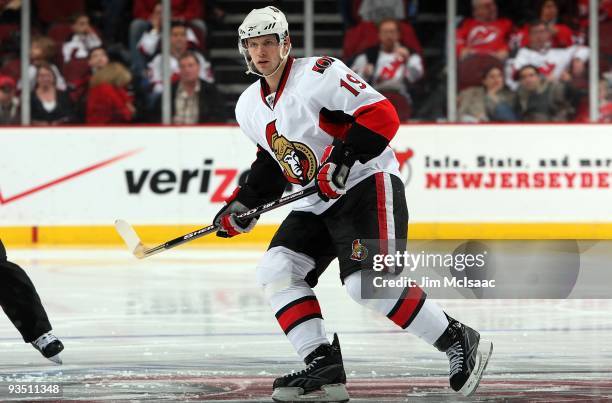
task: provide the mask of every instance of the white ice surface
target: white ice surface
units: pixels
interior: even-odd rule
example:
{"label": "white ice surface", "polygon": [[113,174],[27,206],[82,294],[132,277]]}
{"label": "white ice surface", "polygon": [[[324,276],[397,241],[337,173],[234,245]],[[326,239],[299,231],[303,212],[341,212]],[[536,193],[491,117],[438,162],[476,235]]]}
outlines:
{"label": "white ice surface", "polygon": [[[7,392],[9,383],[42,382],[62,384],[64,399],[95,401],[140,400],[199,401],[268,401],[274,376],[302,367],[255,283],[254,267],[263,250],[201,249],[177,249],[140,261],[123,249],[9,249],[9,259],[24,267],[36,286],[51,319],[55,334],[64,342],[63,366],[54,366],[23,340],[6,316],[0,314],[0,402],[17,398]],[[448,313],[475,328],[494,343],[494,352],[476,397],[481,400],[582,401],[612,398],[612,300],[439,300]],[[328,333],[339,332],[352,402],[454,401],[462,400],[447,387],[448,360],[432,347],[397,328],[393,323],[353,303],[339,282],[337,264],[331,265],[316,288]]]}

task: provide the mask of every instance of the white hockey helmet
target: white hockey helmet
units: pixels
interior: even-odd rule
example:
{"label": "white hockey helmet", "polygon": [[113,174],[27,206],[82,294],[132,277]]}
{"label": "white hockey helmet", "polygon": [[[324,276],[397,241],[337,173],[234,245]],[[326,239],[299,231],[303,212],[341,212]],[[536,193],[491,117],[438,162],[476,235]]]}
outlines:
{"label": "white hockey helmet", "polygon": [[257,72],[248,52],[247,43],[247,39],[272,34],[277,36],[281,61],[273,73],[269,74],[268,76],[275,74],[284,60],[289,54],[291,47],[290,45],[286,54],[283,54],[283,48],[282,46],[289,35],[288,23],[284,14],[278,8],[271,6],[258,9],[253,9],[245,18],[238,30],[239,38],[238,47],[240,52],[243,56],[247,65],[247,74],[251,73],[265,78],[265,76]]}

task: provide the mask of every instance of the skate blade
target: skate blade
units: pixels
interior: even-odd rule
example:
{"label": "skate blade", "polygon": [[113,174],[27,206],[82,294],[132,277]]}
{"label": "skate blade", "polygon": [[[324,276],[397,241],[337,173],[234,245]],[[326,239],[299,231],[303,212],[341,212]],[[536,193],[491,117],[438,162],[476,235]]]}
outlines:
{"label": "skate blade", "polygon": [[476,391],[487,365],[493,350],[493,344],[489,341],[481,339],[477,349],[477,355],[475,365],[475,370],[470,375],[470,376],[460,391],[465,396],[471,396]]}
{"label": "skate blade", "polygon": [[62,365],[63,363],[59,354],[59,353],[54,356],[50,357],[45,357],[49,360],[55,363],[55,364]]}
{"label": "skate blade", "polygon": [[311,392],[305,395],[303,389],[299,387],[284,387],[275,389],[272,395],[272,399],[277,402],[349,402],[349,397],[345,384],[330,384],[322,386],[321,390]]}

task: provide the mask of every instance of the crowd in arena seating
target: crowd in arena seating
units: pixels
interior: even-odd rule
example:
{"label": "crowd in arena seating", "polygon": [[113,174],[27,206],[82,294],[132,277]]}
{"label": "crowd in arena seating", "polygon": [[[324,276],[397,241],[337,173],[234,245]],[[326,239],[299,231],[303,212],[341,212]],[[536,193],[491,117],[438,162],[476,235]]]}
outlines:
{"label": "crowd in arena seating", "polygon": [[[587,44],[588,22],[588,1],[573,2],[583,10],[577,15],[561,15],[561,6],[569,4],[560,0],[539,0],[534,2],[530,19],[521,24],[499,16],[497,4],[494,0],[472,0],[472,18],[466,18],[457,29],[457,51],[459,66],[459,120],[466,122],[503,122],[512,121],[535,122],[554,122],[587,121],[588,107],[588,66],[590,50]],[[602,81],[602,93],[600,109],[601,121],[610,121],[609,106],[606,89],[607,81]],[[611,1],[602,0],[600,22],[605,27],[611,15]],[[609,70],[608,64],[601,64],[602,72]]]}
{"label": "crowd in arena seating", "polygon": [[[504,2],[504,11],[510,18],[501,16],[496,0],[469,0],[469,11],[456,28],[456,50],[458,65],[458,119],[464,122],[547,122],[588,121],[588,66],[590,50],[587,45],[588,29],[588,0],[548,0]],[[419,56],[423,54],[419,41],[404,16],[410,16],[414,2],[403,0],[340,0],[346,31],[343,55],[356,71],[387,96],[395,105],[403,122],[411,119],[413,101],[411,93],[427,73]],[[612,83],[611,70],[612,46],[602,39],[601,54],[600,121],[612,121],[608,86]],[[606,39],[606,32],[612,33],[612,0],[600,0],[600,37]],[[445,104],[445,93],[441,91],[431,96],[437,104]],[[389,36],[392,20],[396,20],[396,30]],[[396,42],[393,46],[389,44],[391,35]]]}
{"label": "crowd in arena seating", "polygon": [[[132,122],[160,122],[162,82],[161,51],[161,2],[157,0],[104,0],[94,1],[76,0],[57,1],[37,0],[33,4],[29,75],[31,94],[31,125],[90,124],[122,124]],[[170,31],[170,56],[173,121],[178,124],[194,124],[212,121],[224,121],[225,117],[219,107],[222,103],[221,95],[215,87],[211,64],[205,56],[207,33],[206,15],[220,19],[224,12],[211,0],[171,0],[172,21]],[[21,70],[19,32],[21,1],[0,1],[0,124],[15,124],[20,122],[19,99]],[[92,23],[93,15],[97,24]]]}
{"label": "crowd in arena seating", "polygon": [[[29,75],[31,94],[31,120],[33,125],[159,123],[161,119],[162,70],[161,65],[161,2],[157,0],[65,0],[36,0],[33,4]],[[588,0],[548,0],[500,2],[493,0],[458,0],[465,10],[456,30],[456,46],[458,70],[458,119],[463,122],[547,122],[588,121],[588,66],[590,55],[588,44]],[[411,23],[419,14],[419,2],[412,0],[337,0],[345,31],[342,60],[366,81],[390,99],[403,122],[428,119],[415,114],[415,94],[423,94],[423,82],[438,82],[440,90],[429,93],[427,102],[445,106],[445,78],[426,63],[422,41],[429,33],[415,31]],[[208,56],[211,24],[220,21],[226,13],[212,0],[171,0],[172,22],[170,29],[170,50],[172,123],[179,124],[232,121],[233,116],[223,108],[224,94],[216,88],[213,67]],[[0,0],[0,124],[19,124],[20,63],[19,30],[21,0]],[[601,121],[612,121],[612,90],[612,41],[601,40],[599,96]],[[600,36],[612,35],[612,0],[600,0]]]}

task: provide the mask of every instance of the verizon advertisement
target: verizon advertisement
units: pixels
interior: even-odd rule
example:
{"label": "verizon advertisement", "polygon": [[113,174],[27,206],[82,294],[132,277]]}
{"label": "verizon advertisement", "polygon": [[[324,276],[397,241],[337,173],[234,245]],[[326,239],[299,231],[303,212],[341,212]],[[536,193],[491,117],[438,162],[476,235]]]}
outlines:
{"label": "verizon advertisement", "polygon": [[[237,127],[228,126],[182,128],[145,127],[141,128],[13,128],[0,130],[0,226],[55,225],[110,225],[117,218],[124,218],[135,224],[187,224],[208,223],[235,187],[246,177],[256,149]],[[412,222],[608,222],[612,216],[612,133],[607,125],[507,125],[416,125],[401,127],[392,145],[400,162]],[[265,214],[261,222],[279,223],[287,213],[286,209]]]}
{"label": "verizon advertisement", "polygon": [[34,129],[14,129],[0,132],[0,148],[2,155],[0,162],[0,224],[5,225],[77,225],[81,224],[110,225],[118,217],[142,224],[181,224],[208,223],[242,178],[247,174],[256,152],[255,146],[234,127],[167,128],[147,127],[143,128],[80,128],[40,130]]}

